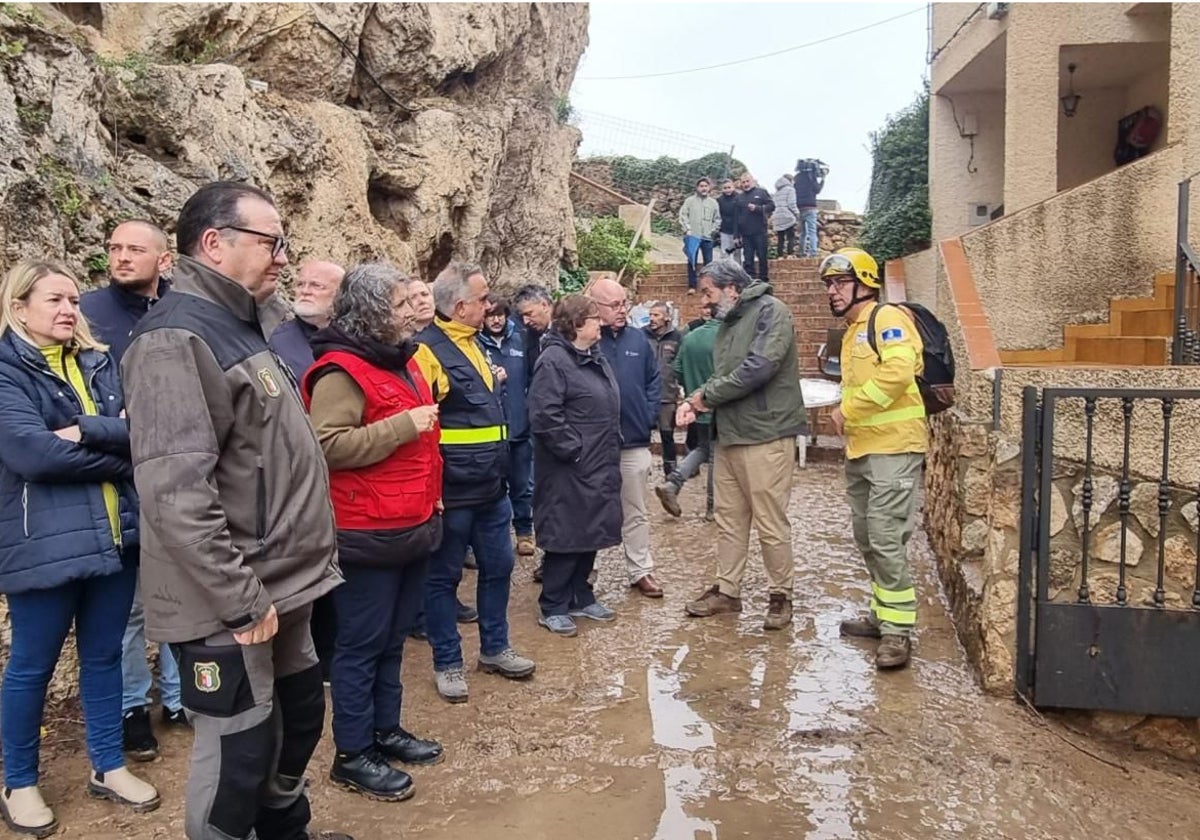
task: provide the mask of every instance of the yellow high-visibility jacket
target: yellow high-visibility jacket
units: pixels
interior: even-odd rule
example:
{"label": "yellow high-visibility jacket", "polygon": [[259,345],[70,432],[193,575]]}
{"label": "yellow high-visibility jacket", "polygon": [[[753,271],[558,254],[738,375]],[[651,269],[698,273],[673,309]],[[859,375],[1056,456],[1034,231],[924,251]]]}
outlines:
{"label": "yellow high-visibility jacket", "polygon": [[871,312],[879,305],[872,303],[864,308],[846,330],[841,350],[842,384],[841,408],[845,421],[846,458],[853,459],[866,455],[925,452],[927,448],[926,414],[915,378],[923,371],[922,342],[913,321],[895,305],[880,308],[875,322],[877,355],[868,340],[867,331]]}

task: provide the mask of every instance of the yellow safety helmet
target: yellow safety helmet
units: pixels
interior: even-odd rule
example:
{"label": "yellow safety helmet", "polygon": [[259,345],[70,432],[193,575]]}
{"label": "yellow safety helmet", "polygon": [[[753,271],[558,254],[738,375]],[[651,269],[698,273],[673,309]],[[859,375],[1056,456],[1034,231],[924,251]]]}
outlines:
{"label": "yellow safety helmet", "polygon": [[879,289],[881,285],[877,262],[867,252],[859,248],[842,248],[824,259],[819,268],[819,276],[824,280],[837,276],[852,276],[859,282],[871,289]]}

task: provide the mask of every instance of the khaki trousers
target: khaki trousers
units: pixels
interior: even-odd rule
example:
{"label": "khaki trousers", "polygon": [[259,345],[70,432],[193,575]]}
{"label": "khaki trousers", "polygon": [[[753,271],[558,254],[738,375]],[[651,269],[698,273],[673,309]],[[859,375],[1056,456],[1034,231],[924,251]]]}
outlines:
{"label": "khaki trousers", "polygon": [[751,525],[758,532],[770,594],[785,594],[790,601],[793,589],[794,567],[790,521],[787,514],[796,454],[796,439],[789,437],[766,443],[746,445],[717,445],[715,456],[715,519],[718,529],[717,554],[718,575],[717,580],[720,591],[729,597],[739,597],[747,560]]}
{"label": "khaki trousers", "polygon": [[623,517],[622,537],[629,583],[633,584],[655,570],[650,548],[650,537],[646,498],[652,463],[650,448],[622,449],[620,463],[622,483],[621,498]]}

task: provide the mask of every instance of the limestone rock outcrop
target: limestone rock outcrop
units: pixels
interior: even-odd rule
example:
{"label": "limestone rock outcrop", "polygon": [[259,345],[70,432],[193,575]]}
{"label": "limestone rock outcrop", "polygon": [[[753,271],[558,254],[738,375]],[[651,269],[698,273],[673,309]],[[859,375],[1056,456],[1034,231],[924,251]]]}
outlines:
{"label": "limestone rock outcrop", "polygon": [[348,262],[372,257],[393,259],[403,269],[432,276],[453,258],[480,262],[501,287],[532,281],[552,284],[562,257],[575,251],[567,177],[580,134],[557,118],[586,42],[587,6],[571,4],[145,4],[96,3],[31,6],[6,4],[0,11],[0,218],[5,264],[27,254],[58,257],[82,273],[100,264],[104,233],[121,218],[146,217],[171,230],[182,202],[202,182],[216,178],[247,180],[274,193],[294,243],[293,261],[317,256]]}

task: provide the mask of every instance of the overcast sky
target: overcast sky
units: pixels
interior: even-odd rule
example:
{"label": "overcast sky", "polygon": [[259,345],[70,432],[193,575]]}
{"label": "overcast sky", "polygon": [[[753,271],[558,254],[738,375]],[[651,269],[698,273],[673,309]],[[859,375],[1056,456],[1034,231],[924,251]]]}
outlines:
{"label": "overcast sky", "polygon": [[[735,153],[767,188],[800,157],[819,157],[832,168],[821,197],[839,200],[845,208],[861,211],[866,203],[871,172],[868,134],[915,99],[926,71],[927,19],[924,3],[894,3],[629,3],[604,0],[590,3],[589,44],[571,92],[571,103],[582,115],[583,144],[579,155],[599,152],[689,158],[735,146]],[[605,80],[598,77],[650,74],[705,66],[783,50],[898,16],[902,18],[825,43],[729,67],[653,78]]]}

